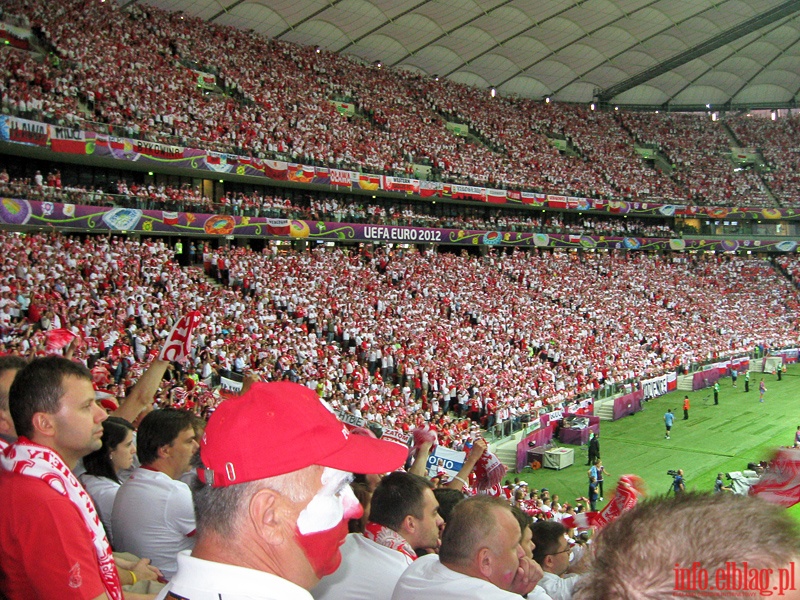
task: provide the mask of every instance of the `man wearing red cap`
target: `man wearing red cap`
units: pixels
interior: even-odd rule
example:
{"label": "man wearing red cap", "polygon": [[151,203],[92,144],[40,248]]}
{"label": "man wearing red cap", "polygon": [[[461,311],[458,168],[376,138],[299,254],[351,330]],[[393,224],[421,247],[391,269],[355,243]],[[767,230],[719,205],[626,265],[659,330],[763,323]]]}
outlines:
{"label": "man wearing red cap", "polygon": [[201,482],[193,491],[197,522],[197,541],[193,552],[178,555],[178,573],[158,597],[212,600],[229,596],[282,600],[311,600],[310,591],[322,577],[336,570],[342,558],[339,549],[346,535],[348,519],[360,517],[362,510],[349,487],[352,472],[383,473],[400,467],[407,456],[407,449],[399,444],[352,435],[309,388],[297,384],[284,382],[255,385],[243,396],[223,402],[210,419],[199,449],[204,468],[197,471]]}

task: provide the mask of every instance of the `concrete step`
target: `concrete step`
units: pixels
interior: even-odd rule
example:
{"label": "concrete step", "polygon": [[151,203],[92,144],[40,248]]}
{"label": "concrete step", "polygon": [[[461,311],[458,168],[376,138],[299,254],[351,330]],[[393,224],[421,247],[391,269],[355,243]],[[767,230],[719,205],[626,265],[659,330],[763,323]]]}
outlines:
{"label": "concrete step", "polygon": [[693,377],[694,376],[690,375],[677,376],[677,390],[682,391],[693,391]]}
{"label": "concrete step", "polygon": [[613,420],[613,411],[614,399],[606,399],[604,400],[598,400],[594,405],[593,411],[595,416],[598,416],[602,420],[610,421]]}

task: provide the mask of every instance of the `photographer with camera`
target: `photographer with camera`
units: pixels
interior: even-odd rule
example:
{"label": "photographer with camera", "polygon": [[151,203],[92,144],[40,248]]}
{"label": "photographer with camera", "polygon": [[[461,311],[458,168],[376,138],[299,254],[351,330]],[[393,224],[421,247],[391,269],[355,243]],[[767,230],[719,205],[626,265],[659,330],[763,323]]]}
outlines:
{"label": "photographer with camera", "polygon": [[676,470],[668,470],[667,474],[673,477],[673,481],[671,485],[671,489],[676,496],[685,493],[685,485],[683,475],[684,474],[682,469]]}
{"label": "photographer with camera", "polygon": [[[731,492],[734,490],[731,486],[726,486],[723,479],[723,473],[718,473],[717,477],[715,481],[714,489],[714,493]],[[730,479],[730,476],[727,477]]]}

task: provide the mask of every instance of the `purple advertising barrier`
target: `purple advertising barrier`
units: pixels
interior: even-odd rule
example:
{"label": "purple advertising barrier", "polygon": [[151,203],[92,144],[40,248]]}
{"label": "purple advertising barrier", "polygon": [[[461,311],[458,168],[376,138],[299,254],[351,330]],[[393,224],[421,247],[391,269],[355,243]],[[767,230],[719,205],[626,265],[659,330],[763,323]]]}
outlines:
{"label": "purple advertising barrier", "polygon": [[614,400],[613,419],[614,420],[633,414],[641,410],[641,404],[644,394],[642,390],[638,390],[619,397]]}
{"label": "purple advertising barrier", "polygon": [[531,447],[529,443],[533,442],[535,448],[543,448],[552,441],[553,435],[553,427],[549,425],[549,419],[540,419],[541,425],[539,429],[532,432],[521,440],[517,445],[516,466],[516,471],[521,472],[524,467],[529,464],[528,458],[528,452]]}
{"label": "purple advertising barrier", "polygon": [[[266,238],[303,239],[312,242],[340,241],[345,242],[441,243],[466,246],[495,245],[508,247],[630,249],[662,251],[668,249],[679,251],[698,250],[731,251],[735,249],[731,240],[681,240],[661,238],[628,238],[612,236],[582,236],[525,232],[509,232],[330,222],[307,220],[209,214],[196,212],[153,210],[124,207],[104,207],[0,197],[0,223],[16,226],[43,227],[100,232],[216,236],[256,236]],[[799,246],[795,241],[777,241],[741,240],[741,246],[758,245],[759,251],[792,252]]]}
{"label": "purple advertising barrier", "polygon": [[718,381],[720,377],[717,368],[711,368],[701,371],[699,371],[693,374],[693,391],[695,391],[712,386]]}

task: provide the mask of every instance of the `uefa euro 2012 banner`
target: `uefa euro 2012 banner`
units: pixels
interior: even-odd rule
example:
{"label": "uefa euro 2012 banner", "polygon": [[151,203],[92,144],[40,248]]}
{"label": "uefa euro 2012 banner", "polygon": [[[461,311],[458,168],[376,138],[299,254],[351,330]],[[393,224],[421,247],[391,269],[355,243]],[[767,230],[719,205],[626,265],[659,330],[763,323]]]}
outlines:
{"label": "uefa euro 2012 banner", "polygon": [[653,250],[732,252],[741,249],[784,253],[797,251],[798,243],[794,241],[726,240],[710,239],[694,240],[553,234],[377,225],[226,215],[116,207],[112,208],[14,198],[0,198],[0,224],[24,227],[51,227],[81,231],[214,236],[243,236],[314,241],[367,242],[402,244],[440,244],[470,246],[493,245],[506,247]]}
{"label": "uefa euro 2012 banner", "polygon": [[618,215],[645,216],[692,216],[719,219],[800,219],[800,211],[790,208],[723,207],[689,206],[656,199],[649,201],[610,200],[442,183],[410,178],[385,176],[276,160],[268,160],[156,142],[138,140],[82,130],[75,127],[57,126],[0,114],[0,141],[41,147],[55,152],[133,161],[156,169],[159,165],[205,172],[209,174],[232,174],[305,184],[327,185],[340,189],[393,192],[420,197],[443,198],[498,204],[524,205],[539,208],[582,212],[592,211]]}

